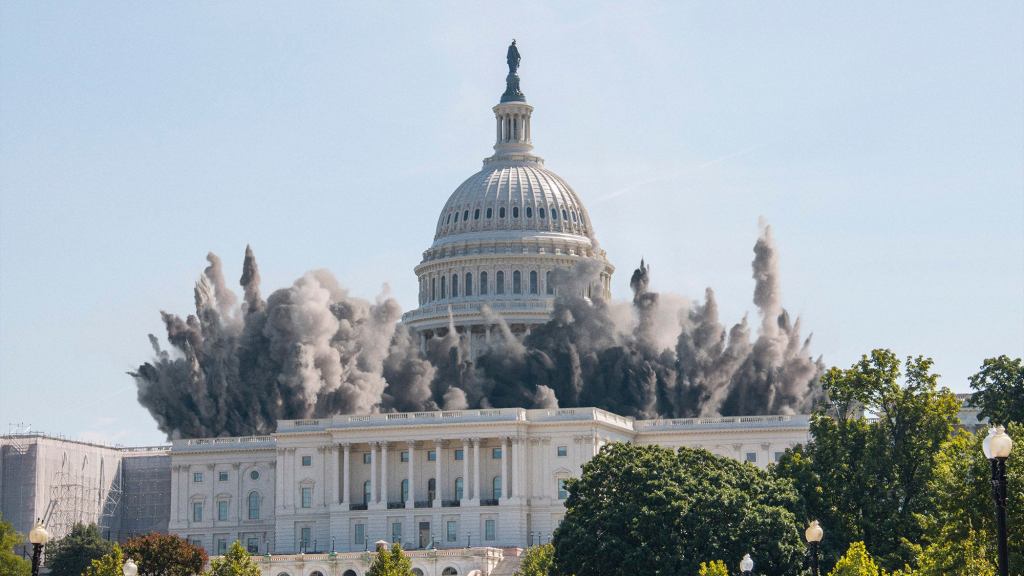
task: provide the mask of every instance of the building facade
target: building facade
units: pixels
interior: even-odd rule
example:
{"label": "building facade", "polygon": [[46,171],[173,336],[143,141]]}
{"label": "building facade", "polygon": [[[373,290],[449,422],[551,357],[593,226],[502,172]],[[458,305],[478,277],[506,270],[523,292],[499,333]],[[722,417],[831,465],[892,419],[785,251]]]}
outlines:
{"label": "building facade", "polygon": [[544,409],[531,410],[514,408],[350,416],[279,422],[278,432],[270,436],[177,440],[171,450],[172,489],[170,530],[218,555],[237,539],[256,555],[355,553],[373,549],[375,541],[399,542],[408,550],[519,548],[549,539],[565,513],[565,479],[579,475],[582,467],[608,442],[698,447],[763,467],[776,460],[784,450],[808,439],[807,416],[768,416],[637,421],[594,408]]}

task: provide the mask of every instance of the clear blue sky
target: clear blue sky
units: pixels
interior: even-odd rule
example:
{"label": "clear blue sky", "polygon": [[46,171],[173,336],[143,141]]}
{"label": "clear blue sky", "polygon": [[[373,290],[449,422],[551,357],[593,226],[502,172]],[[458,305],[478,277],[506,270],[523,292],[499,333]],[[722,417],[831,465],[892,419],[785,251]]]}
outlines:
{"label": "clear blue sky", "polygon": [[505,46],[516,37],[522,53],[521,84],[532,105],[535,150],[581,194],[617,272],[615,295],[626,297],[630,272],[642,255],[653,264],[653,288],[699,298],[708,284],[717,290],[725,319],[732,323],[752,308],[751,254],[760,215],[773,224],[780,249],[785,304],[814,334],[814,349],[829,364],[847,365],[875,346],[934,357],[943,382],[959,392],[984,357],[1024,351],[1024,2],[970,2],[436,3],[408,2],[1,2],[0,10],[0,427],[20,420],[51,433],[130,444],[162,441],[125,372],[151,356],[146,333],[164,333],[157,311],[191,312],[193,286],[209,249],[221,255],[234,283],[246,243],[254,245],[266,291],[289,284],[307,269],[326,267],[356,293],[372,299],[386,281],[405,307],[416,304],[413,268],[432,239],[436,217],[449,193],[491,153],[494,105],[503,89]]}

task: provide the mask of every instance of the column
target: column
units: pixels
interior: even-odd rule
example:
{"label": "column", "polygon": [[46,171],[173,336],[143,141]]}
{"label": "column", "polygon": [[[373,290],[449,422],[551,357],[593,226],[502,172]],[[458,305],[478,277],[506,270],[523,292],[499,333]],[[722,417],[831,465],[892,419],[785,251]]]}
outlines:
{"label": "column", "polygon": [[180,488],[180,465],[171,465],[171,481],[172,487],[170,495],[170,507],[172,524],[178,521],[179,517],[178,509],[179,505],[179,500],[178,495]]}
{"label": "column", "polygon": [[404,506],[408,509],[411,509],[415,507],[415,441],[408,441],[408,451],[409,455],[408,460],[408,497]]}
{"label": "column", "polygon": [[381,449],[381,477],[380,492],[378,497],[378,501],[383,502],[386,508],[388,500],[387,464],[388,444],[386,441],[380,443]]}
{"label": "column", "polygon": [[473,447],[474,469],[474,474],[472,486],[473,488],[473,498],[479,502],[480,496],[480,438],[473,438],[472,441]]}
{"label": "column", "polygon": [[284,487],[285,483],[284,472],[284,450],[279,450],[277,454],[277,461],[281,462],[281,465],[276,467],[274,480],[275,488],[275,508],[278,510],[283,510],[285,505],[284,498]]}
{"label": "column", "polygon": [[343,504],[343,508],[347,508],[350,503],[350,458],[351,446],[348,442],[343,445],[343,485],[341,499],[341,503]]}
{"label": "column", "polygon": [[377,444],[376,442],[369,443],[370,451],[371,479],[370,477],[371,486],[370,495],[367,505],[368,509],[376,500],[377,488],[377,468],[376,464]]}
{"label": "column", "polygon": [[317,448],[320,455],[320,461],[322,477],[322,485],[320,490],[322,506],[326,507],[329,501],[328,496],[328,491],[330,490],[329,471],[330,470],[329,465],[330,465],[329,456],[331,452],[329,446],[322,446]]}
{"label": "column", "polygon": [[442,476],[442,455],[444,443],[441,439],[434,440],[435,452],[435,497],[432,505],[436,508],[442,507],[443,492],[444,482]]}
{"label": "column", "polygon": [[216,502],[216,484],[217,482],[215,464],[206,464],[206,478],[209,488],[209,504],[204,507],[204,520],[213,525],[216,518],[217,503]]}
{"label": "column", "polygon": [[236,492],[236,522],[241,523],[243,516],[243,506],[247,499],[243,493],[242,484],[242,475],[239,463],[233,463],[232,468],[237,485]]}
{"label": "column", "polygon": [[509,455],[507,449],[507,437],[500,437],[501,447],[501,497],[500,499],[503,503],[509,499],[509,488],[508,475],[509,470],[508,465]]}
{"label": "column", "polygon": [[470,451],[469,449],[470,443],[468,439],[463,439],[462,443],[463,457],[463,472],[462,476],[463,480],[463,495],[460,505],[463,505],[465,501],[470,500],[470,486],[469,465]]}
{"label": "column", "polygon": [[520,501],[522,494],[522,485],[523,475],[522,466],[523,462],[521,450],[521,439],[513,436],[512,440],[512,484],[514,489],[511,495]]}

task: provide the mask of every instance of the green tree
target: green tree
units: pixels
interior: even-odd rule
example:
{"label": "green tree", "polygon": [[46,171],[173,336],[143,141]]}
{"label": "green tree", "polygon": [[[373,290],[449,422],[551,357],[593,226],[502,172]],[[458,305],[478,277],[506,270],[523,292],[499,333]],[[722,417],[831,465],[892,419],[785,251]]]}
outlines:
{"label": "green tree", "polygon": [[554,574],[582,576],[671,575],[698,573],[700,560],[711,558],[740,558],[745,552],[757,553],[759,573],[771,576],[797,572],[804,548],[797,530],[797,521],[791,510],[798,498],[790,482],[778,479],[752,465],[713,455],[707,451],[682,448],[676,451],[657,446],[614,443],[606,446],[583,467],[581,478],[568,480],[567,514],[554,535]]}
{"label": "green tree", "polygon": [[729,576],[728,570],[724,562],[720,560],[715,560],[707,563],[701,562],[699,569],[699,576]]}
{"label": "green tree", "polygon": [[829,401],[812,419],[810,443],[786,453],[775,468],[776,473],[793,481],[800,495],[803,520],[819,519],[827,534],[821,545],[824,566],[831,566],[851,543],[862,540],[877,556],[880,563],[890,570],[914,563],[925,536],[924,516],[934,508],[935,496],[927,487],[935,472],[937,454],[956,426],[959,406],[954,394],[938,386],[930,358],[910,357],[903,364],[890,350],[875,350],[848,369],[830,368],[821,379]]}
{"label": "green tree", "polygon": [[120,545],[114,544],[112,551],[100,558],[92,560],[90,565],[83,574],[83,576],[123,576],[123,567],[126,560]]}
{"label": "green tree", "polygon": [[2,514],[0,514],[0,574],[14,576],[28,576],[31,572],[31,562],[19,556],[14,552],[14,548],[23,542],[23,538],[20,534],[16,532],[11,524],[3,519]]}
{"label": "green tree", "polygon": [[226,554],[219,558],[213,560],[208,571],[204,572],[204,576],[261,576],[261,570],[248,551],[236,540],[230,547]]}
{"label": "green tree", "polygon": [[[934,496],[934,507],[921,517],[930,545],[923,551],[933,564],[954,573],[974,573],[975,569],[969,567],[975,556],[995,559],[996,541],[996,529],[990,481],[991,475],[990,463],[984,456],[981,446],[987,431],[982,430],[976,433],[961,431],[947,441],[937,456],[935,473],[929,485],[929,490]],[[1024,566],[1024,531],[1013,528],[1024,525],[1024,461],[1019,450],[1014,450],[1007,462],[1007,502],[1008,524],[1011,528],[1008,539],[1010,566]],[[1024,438],[1024,425],[1010,424],[1006,430],[1013,438]]]}
{"label": "green tree", "polygon": [[840,558],[830,573],[829,571],[829,576],[879,576],[880,572],[880,568],[869,553],[863,542],[854,542],[849,547],[845,555]]}
{"label": "green tree", "polygon": [[208,559],[205,550],[191,544],[181,537],[170,534],[153,533],[129,539],[123,548],[125,556],[134,560],[138,566],[138,575],[143,576],[192,576],[201,572]]}
{"label": "green tree", "polygon": [[534,546],[527,549],[524,555],[519,568],[516,572],[514,576],[548,576],[552,573],[552,569],[554,556],[554,546],[550,543]]}
{"label": "green tree", "polygon": [[367,573],[367,576],[412,576],[412,564],[410,559],[403,551],[399,543],[395,543],[390,550],[385,546],[381,545],[378,549],[374,559]]}
{"label": "green tree", "polygon": [[994,423],[1004,425],[1011,422],[1024,423],[1024,363],[1021,358],[1012,359],[1005,355],[984,360],[979,372],[969,378],[971,388],[975,390],[970,403],[980,408],[979,417]]}
{"label": "green tree", "polygon": [[52,576],[80,576],[91,565],[91,561],[102,557],[112,551],[114,545],[103,538],[98,527],[94,524],[87,525],[79,523],[73,526],[71,532],[47,546],[46,564]]}

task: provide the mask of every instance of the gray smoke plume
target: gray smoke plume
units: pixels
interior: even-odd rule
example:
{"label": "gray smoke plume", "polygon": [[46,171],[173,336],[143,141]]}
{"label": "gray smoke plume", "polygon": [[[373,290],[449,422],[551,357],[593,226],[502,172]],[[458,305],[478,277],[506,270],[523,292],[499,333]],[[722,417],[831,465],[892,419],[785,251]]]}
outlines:
{"label": "gray smoke plume", "polygon": [[799,320],[792,322],[781,304],[776,251],[770,228],[764,226],[753,251],[754,301],[762,320],[754,342],[746,318],[728,329],[721,323],[713,290],[707,289],[703,303],[690,303],[677,295],[652,293],[650,267],[644,260],[629,281],[634,294],[631,304],[579,297],[600,272],[594,263],[583,262],[574,269],[553,274],[558,291],[551,320],[518,338],[498,316],[484,309],[493,336],[474,360],[466,340],[452,327],[443,335],[429,340],[421,351],[418,337],[398,322],[401,313],[397,302],[385,292],[372,303],[349,295],[327,271],[316,270],[262,300],[259,273],[251,248],[246,248],[241,284],[244,293],[241,304],[224,282],[220,260],[214,254],[194,287],[196,313],[185,318],[162,312],[171,351],[162,349],[156,336],[149,336],[156,356],[133,372],[140,400],[170,438],[271,433],[278,420],[329,416],[333,414],[494,407],[550,407],[595,406],[637,418],[793,413],[808,411],[820,394],[821,361],[809,357],[810,338],[801,341]]}

